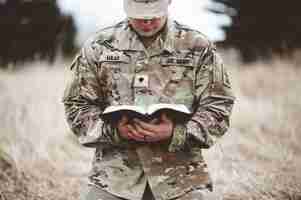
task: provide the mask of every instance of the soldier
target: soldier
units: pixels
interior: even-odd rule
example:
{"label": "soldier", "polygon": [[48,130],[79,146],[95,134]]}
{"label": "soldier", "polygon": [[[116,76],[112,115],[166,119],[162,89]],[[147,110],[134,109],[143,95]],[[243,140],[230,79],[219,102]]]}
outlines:
{"label": "soldier", "polygon": [[[124,8],[127,15],[126,20],[115,25],[101,30],[86,43],[71,65],[72,78],[65,91],[63,99],[68,123],[81,144],[87,147],[95,148],[95,155],[89,181],[88,192],[82,195],[83,200],[113,200],[128,199],[132,200],[149,199],[163,200],[176,199],[180,200],[207,199],[206,195],[212,191],[212,183],[205,163],[202,156],[202,149],[211,147],[229,128],[229,120],[234,100],[227,72],[213,44],[207,40],[203,34],[171,19],[168,15],[169,0],[124,0]],[[131,119],[125,115],[120,119],[110,123],[104,121],[101,117],[103,110],[110,105],[132,105],[142,100],[154,103],[164,103],[185,104],[193,113],[187,121],[174,120],[166,113],[151,121],[144,121],[137,119]]]}

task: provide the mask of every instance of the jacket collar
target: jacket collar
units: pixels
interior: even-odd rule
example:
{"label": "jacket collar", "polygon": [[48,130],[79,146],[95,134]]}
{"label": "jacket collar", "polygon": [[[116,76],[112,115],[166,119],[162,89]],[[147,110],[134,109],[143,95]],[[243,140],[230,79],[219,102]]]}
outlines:
{"label": "jacket collar", "polygon": [[151,55],[159,54],[163,51],[167,51],[171,54],[174,50],[174,43],[175,39],[176,29],[174,22],[172,19],[168,18],[166,27],[153,43],[151,46],[146,49],[136,32],[131,29],[129,25],[128,21],[118,28],[115,33],[115,38],[116,38],[114,46],[119,47],[117,48],[121,50],[138,51],[144,51]]}

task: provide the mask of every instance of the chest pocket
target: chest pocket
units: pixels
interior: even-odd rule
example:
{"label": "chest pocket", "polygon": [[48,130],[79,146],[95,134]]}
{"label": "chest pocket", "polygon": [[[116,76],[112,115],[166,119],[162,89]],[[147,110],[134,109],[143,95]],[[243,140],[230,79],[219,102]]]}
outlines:
{"label": "chest pocket", "polygon": [[124,73],[128,73],[127,65],[130,63],[130,56],[128,56],[121,51],[116,51],[112,52],[109,52],[102,54],[99,60],[100,65],[106,69],[112,77],[115,80],[119,78],[120,78],[121,74]]}
{"label": "chest pocket", "polygon": [[110,97],[110,101],[112,105],[123,104],[129,104],[132,98],[131,95],[131,68],[130,70],[131,64],[131,57],[123,52],[121,51],[111,51],[109,52],[104,52],[101,56],[98,61],[99,65],[102,69],[102,75],[105,75],[106,82],[108,88],[111,92],[109,96]]}
{"label": "chest pocket", "polygon": [[168,76],[168,80],[163,92],[167,97],[171,98],[174,102],[186,105],[190,107],[192,103],[193,99],[194,90],[193,85],[195,77],[194,72],[195,74],[195,61],[193,56],[187,56],[187,53],[180,53],[173,56],[167,56],[161,58],[160,63],[163,69]]}

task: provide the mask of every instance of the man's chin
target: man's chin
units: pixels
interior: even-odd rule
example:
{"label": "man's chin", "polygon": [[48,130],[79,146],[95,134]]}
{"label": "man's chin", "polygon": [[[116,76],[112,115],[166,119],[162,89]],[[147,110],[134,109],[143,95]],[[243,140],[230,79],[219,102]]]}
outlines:
{"label": "man's chin", "polygon": [[139,35],[145,37],[149,37],[153,36],[160,31],[158,30],[144,31],[140,30],[138,31],[137,31]]}

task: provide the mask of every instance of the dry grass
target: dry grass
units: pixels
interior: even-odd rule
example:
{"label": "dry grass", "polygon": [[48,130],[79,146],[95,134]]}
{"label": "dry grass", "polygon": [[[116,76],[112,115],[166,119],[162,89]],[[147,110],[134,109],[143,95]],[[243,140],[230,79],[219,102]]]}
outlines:
{"label": "dry grass", "polygon": [[288,62],[275,60],[271,63],[259,63],[239,68],[235,65],[230,69],[233,81],[233,85],[237,98],[232,119],[232,127],[228,134],[220,142],[220,143],[206,153],[216,185],[217,190],[232,199],[301,199],[301,148],[299,144],[301,140],[301,136],[299,132],[301,125],[300,121],[301,109],[300,95],[301,87],[299,83],[301,79],[301,69]]}
{"label": "dry grass", "polygon": [[[55,68],[50,68],[44,63],[36,63],[32,66],[25,66],[24,70],[16,72],[0,72],[0,89],[1,93],[0,102],[0,148],[12,157],[20,174],[16,177],[20,181],[3,179],[10,171],[2,173],[2,179],[0,176],[0,191],[5,189],[8,197],[15,194],[15,198],[6,198],[9,199],[71,199],[77,199],[79,186],[83,181],[90,168],[89,164],[93,153],[89,150],[79,147],[76,142],[76,138],[71,134],[66,124],[61,99],[64,87],[66,63],[57,63]],[[24,191],[21,194],[18,190]]]}
{"label": "dry grass", "polygon": [[[232,119],[232,128],[224,138],[211,149],[205,152],[205,156],[208,161],[216,191],[222,194],[228,199],[260,199],[264,200],[285,199],[301,199],[301,148],[299,144],[301,140],[301,134],[297,131],[301,130],[300,116],[301,112],[301,103],[299,99],[301,88],[301,69],[298,69],[289,62],[276,60],[271,63],[259,63],[249,66],[239,68],[237,63],[228,61],[234,89],[237,96],[237,100]],[[90,162],[93,152],[79,147],[66,125],[61,99],[64,87],[67,63],[58,61],[55,68],[50,68],[44,63],[36,63],[32,66],[26,66],[27,70],[15,72],[0,71],[0,148],[11,156],[15,162],[18,173],[14,173],[10,170],[0,172],[0,200],[7,199],[70,199],[74,200],[78,199],[78,191],[90,167]]]}

